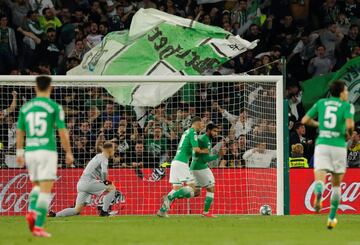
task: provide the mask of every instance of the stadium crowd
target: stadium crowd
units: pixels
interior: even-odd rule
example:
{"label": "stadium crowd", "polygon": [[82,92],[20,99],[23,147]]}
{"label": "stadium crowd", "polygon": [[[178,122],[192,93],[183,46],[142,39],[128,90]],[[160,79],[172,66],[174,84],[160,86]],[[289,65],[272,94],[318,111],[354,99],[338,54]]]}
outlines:
{"label": "stadium crowd", "polygon": [[[301,82],[314,76],[322,75],[338,69],[350,59],[360,55],[360,0],[354,0],[266,0],[258,1],[262,16],[258,22],[249,10],[255,0],[224,1],[200,4],[193,0],[117,0],[2,0],[0,4],[0,75],[8,74],[15,75],[37,74],[60,75],[79,64],[86,52],[100,42],[108,32],[128,29],[135,11],[140,8],[156,8],[169,13],[196,20],[206,24],[219,26],[250,41],[260,39],[257,47],[242,54],[223,65],[212,75],[223,75],[234,74],[277,75],[285,73],[280,57],[287,57],[287,73],[286,96],[289,101],[289,124],[291,157],[304,161],[311,167],[316,132],[298,122],[305,113],[302,102]],[[74,167],[83,167],[105,141],[110,140],[116,144],[117,151],[116,156],[111,162],[111,167],[158,167],[160,163],[168,163],[174,155],[182,132],[188,128],[192,117],[196,115],[200,116],[205,124],[211,121],[221,126],[221,137],[215,139],[213,151],[226,151],[225,157],[210,163],[212,167],[275,167],[276,132],[274,87],[263,84],[252,85],[225,83],[216,85],[205,83],[187,85],[174,96],[159,106],[148,110],[142,120],[136,121],[133,108],[121,106],[102,88],[55,88],[55,99],[64,106],[71,135],[75,159]],[[1,90],[2,107],[0,111],[0,147],[2,168],[7,154],[14,150],[15,120],[17,111],[23,102],[29,99],[33,93],[24,88],[4,86]],[[360,167],[359,125],[349,142],[349,166]]]}

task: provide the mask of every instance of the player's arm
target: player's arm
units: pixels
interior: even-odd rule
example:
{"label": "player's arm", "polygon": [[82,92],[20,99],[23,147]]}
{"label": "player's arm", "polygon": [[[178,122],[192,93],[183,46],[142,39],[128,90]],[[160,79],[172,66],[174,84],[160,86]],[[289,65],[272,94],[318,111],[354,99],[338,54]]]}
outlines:
{"label": "player's arm", "polygon": [[197,154],[208,154],[209,152],[209,150],[207,149],[201,149],[199,146],[198,139],[198,135],[193,131],[192,131],[189,136],[190,138],[190,142],[194,153]]}
{"label": "player's arm", "polygon": [[302,119],[301,122],[302,124],[313,127],[319,127],[319,123],[313,119],[318,114],[317,103],[313,105],[313,106],[306,114]]}
{"label": "player's arm", "polygon": [[61,106],[58,106],[55,117],[56,125],[57,126],[60,138],[61,144],[66,154],[66,158],[65,161],[67,165],[67,166],[71,166],[74,160],[74,159],[71,148],[70,139],[68,131],[66,127],[65,120],[65,114]]}
{"label": "player's arm", "polygon": [[349,110],[345,113],[346,125],[347,134],[351,137],[353,133],[355,126],[354,118],[355,110],[354,106],[351,104],[349,104]]}
{"label": "player's arm", "polygon": [[104,161],[102,161],[101,164],[101,180],[106,184],[108,183],[106,183],[108,176],[108,163]]}
{"label": "player's arm", "polygon": [[19,167],[24,167],[25,163],[24,154],[24,147],[25,129],[25,123],[24,116],[21,109],[19,112],[19,113],[17,125],[16,136],[16,161]]}

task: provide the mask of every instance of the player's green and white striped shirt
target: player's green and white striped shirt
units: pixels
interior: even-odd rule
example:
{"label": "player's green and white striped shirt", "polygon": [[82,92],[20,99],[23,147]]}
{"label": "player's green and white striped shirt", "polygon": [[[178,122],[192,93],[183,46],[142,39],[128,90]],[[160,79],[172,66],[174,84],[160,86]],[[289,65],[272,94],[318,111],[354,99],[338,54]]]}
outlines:
{"label": "player's green and white striped shirt", "polygon": [[[190,168],[190,170],[200,170],[208,168],[208,162],[215,160],[219,157],[216,153],[216,155],[211,156],[208,154],[199,154],[193,153],[192,162]],[[203,149],[208,148],[210,153],[211,147],[211,140],[207,134],[202,134],[198,139],[198,143],[200,148]]]}
{"label": "player's green and white striped shirt", "polygon": [[45,150],[52,151],[56,151],[56,145],[55,128],[62,129],[66,128],[65,119],[65,115],[63,110],[61,106],[54,101],[49,98],[43,97],[36,97],[28,102],[22,106],[20,110],[18,119],[17,128],[26,132],[26,151]]}
{"label": "player's green and white striped shirt", "polygon": [[176,160],[184,163],[188,163],[190,158],[192,155],[193,148],[198,147],[199,147],[198,142],[198,137],[196,132],[194,128],[190,128],[184,132],[179,143],[177,151],[174,160]]}
{"label": "player's green and white striped shirt", "polygon": [[355,111],[354,106],[348,102],[342,101],[338,98],[334,97],[329,97],[331,98],[322,99],[317,102],[307,113],[306,115],[311,118],[318,117],[319,127],[319,135],[316,141],[316,145],[327,145],[341,147],[346,147],[346,119],[353,119]]}

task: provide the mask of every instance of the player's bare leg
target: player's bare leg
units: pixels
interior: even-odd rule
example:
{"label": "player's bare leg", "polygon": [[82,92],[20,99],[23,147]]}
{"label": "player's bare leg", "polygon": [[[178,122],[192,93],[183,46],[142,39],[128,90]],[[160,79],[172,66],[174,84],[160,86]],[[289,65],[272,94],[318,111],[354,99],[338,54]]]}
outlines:
{"label": "player's bare leg", "polygon": [[53,181],[51,180],[46,180],[48,181],[43,181],[39,182],[40,189],[40,193],[37,201],[36,208],[37,218],[36,216],[35,226],[32,233],[34,236],[43,237],[51,237],[51,234],[47,233],[43,228],[48,210],[49,205],[51,201],[51,192],[53,185]]}
{"label": "player's bare leg", "polygon": [[204,204],[204,210],[202,214],[203,217],[214,218],[218,217],[217,216],[210,213],[209,211],[214,199],[214,193],[215,189],[213,185],[212,187],[207,187],[206,190],[206,196]]}
{"label": "player's bare leg", "polygon": [[340,185],[343,178],[344,174],[333,174],[332,177],[332,187],[331,202],[331,206],[328,219],[327,226],[328,229],[331,229],[335,228],[335,227],[338,222],[336,218],[335,218],[338,207],[340,202],[341,196],[341,192]]}
{"label": "player's bare leg", "polygon": [[28,212],[26,215],[26,219],[27,221],[29,226],[29,230],[32,232],[34,228],[35,224],[36,216],[36,206],[37,202],[40,192],[40,187],[38,182],[33,182],[33,187],[29,195],[29,203]]}
{"label": "player's bare leg", "polygon": [[320,213],[320,212],[322,208],[322,196],[324,189],[324,184],[326,180],[326,176],[327,172],[324,170],[318,170],[316,171],[315,172],[315,182],[314,195],[315,193],[314,208],[316,213]]}

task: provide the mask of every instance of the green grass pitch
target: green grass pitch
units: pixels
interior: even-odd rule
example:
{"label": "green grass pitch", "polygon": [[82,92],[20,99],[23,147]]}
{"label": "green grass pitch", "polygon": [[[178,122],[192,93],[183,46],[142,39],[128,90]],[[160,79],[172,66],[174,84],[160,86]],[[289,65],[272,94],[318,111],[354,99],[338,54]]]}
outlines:
{"label": "green grass pitch", "polygon": [[126,244],[153,245],[177,245],[198,244],[213,245],[264,244],[272,245],[283,244],[325,244],[341,244],[353,245],[360,244],[359,230],[360,226],[360,216],[354,215],[339,215],[339,225],[333,230],[327,230],[325,226],[326,216],[322,215],[305,215],[297,216],[221,216],[216,219],[208,219],[196,216],[172,216],[167,219],[161,219],[155,216],[142,216],[92,217],[81,216],[68,218],[56,218],[48,219],[46,226],[48,231],[52,233],[53,237],[48,239],[31,237],[23,217],[0,217],[0,245],[7,245],[43,244],[50,245],[69,245],[73,244],[80,245],[122,245]]}

